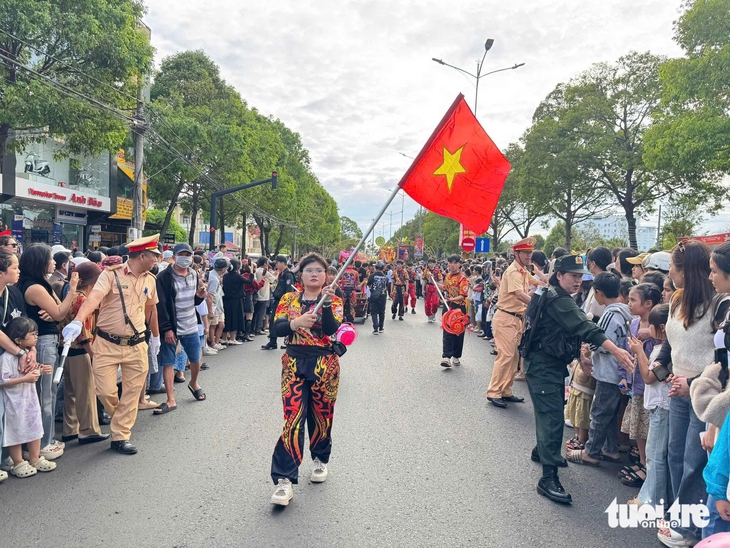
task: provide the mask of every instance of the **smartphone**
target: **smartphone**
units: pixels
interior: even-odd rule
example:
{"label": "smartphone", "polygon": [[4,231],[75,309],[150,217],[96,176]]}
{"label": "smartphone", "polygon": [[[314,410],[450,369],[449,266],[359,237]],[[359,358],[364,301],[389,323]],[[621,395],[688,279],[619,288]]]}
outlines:
{"label": "smartphone", "polygon": [[715,361],[721,364],[721,370],[719,375],[719,379],[724,390],[726,386],[728,381],[728,350],[724,348],[715,348]]}
{"label": "smartphone", "polygon": [[659,382],[664,382],[670,374],[669,369],[665,366],[661,365],[651,370],[654,375]]}

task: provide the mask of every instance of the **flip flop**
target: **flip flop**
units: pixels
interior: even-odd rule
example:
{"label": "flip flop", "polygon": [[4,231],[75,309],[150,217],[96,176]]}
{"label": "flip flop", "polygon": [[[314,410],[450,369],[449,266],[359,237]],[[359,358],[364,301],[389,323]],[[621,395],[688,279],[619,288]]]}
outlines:
{"label": "flip flop", "polygon": [[631,487],[640,487],[644,484],[645,480],[641,478],[638,474],[632,472],[632,473],[620,479],[620,482],[624,485]]}
{"label": "flip flop", "polygon": [[188,384],[188,388],[194,397],[197,401],[204,401],[206,398],[206,396],[202,389],[202,388],[195,390],[189,385]]}
{"label": "flip flop", "polygon": [[176,376],[174,378],[174,383],[181,383],[185,382],[185,378],[180,378]]}
{"label": "flip flop", "polygon": [[171,407],[166,404],[168,403],[162,403],[158,408],[154,409],[153,414],[154,415],[161,415],[173,411],[177,409],[176,405]]}
{"label": "flip flop", "polygon": [[574,463],[597,467],[600,466],[600,462],[593,462],[586,460],[582,459],[582,450],[573,450],[567,452],[566,455],[567,460]]}

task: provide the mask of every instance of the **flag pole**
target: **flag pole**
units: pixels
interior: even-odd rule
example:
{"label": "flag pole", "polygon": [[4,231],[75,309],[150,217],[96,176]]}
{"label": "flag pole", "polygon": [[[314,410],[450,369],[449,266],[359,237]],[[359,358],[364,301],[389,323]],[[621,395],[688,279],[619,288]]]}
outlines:
{"label": "flag pole", "polygon": [[[383,206],[380,211],[373,220],[371,224],[347,259],[338,272],[331,285],[332,287],[336,286],[346,269],[353,261],[359,251],[363,246],[390,205],[397,195],[401,188],[400,186],[396,186]],[[327,296],[323,296],[312,311],[315,315],[322,307]]]}

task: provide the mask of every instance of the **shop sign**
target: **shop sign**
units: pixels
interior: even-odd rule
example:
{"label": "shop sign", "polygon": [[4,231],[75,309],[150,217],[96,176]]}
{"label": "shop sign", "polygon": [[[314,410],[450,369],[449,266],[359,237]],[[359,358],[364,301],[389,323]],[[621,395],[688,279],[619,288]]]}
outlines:
{"label": "shop sign", "polygon": [[60,222],[70,224],[87,225],[87,215],[86,211],[78,210],[69,210],[69,209],[57,206],[56,209],[56,222]]}
{"label": "shop sign", "polygon": [[95,233],[100,233],[101,231],[101,225],[91,225],[90,228],[90,232]]}
{"label": "shop sign", "polygon": [[17,176],[16,181],[16,197],[21,198],[28,198],[39,201],[59,204],[64,204],[80,206],[90,210],[105,211],[110,211],[110,198],[81,192],[68,188],[31,181]]}
{"label": "shop sign", "polygon": [[93,235],[89,235],[88,238],[89,243],[97,243],[101,242],[101,234],[91,234]]}

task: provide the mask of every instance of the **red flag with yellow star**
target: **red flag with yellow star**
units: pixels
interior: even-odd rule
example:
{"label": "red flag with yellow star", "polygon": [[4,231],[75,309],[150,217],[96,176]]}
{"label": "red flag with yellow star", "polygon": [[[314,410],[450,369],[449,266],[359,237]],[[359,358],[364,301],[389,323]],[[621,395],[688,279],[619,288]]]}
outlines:
{"label": "red flag with yellow star", "polygon": [[481,126],[460,93],[448,111],[399,183],[400,187],[417,202],[430,211],[454,219],[478,234],[487,231],[511,166],[507,160]]}

